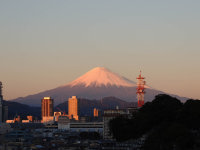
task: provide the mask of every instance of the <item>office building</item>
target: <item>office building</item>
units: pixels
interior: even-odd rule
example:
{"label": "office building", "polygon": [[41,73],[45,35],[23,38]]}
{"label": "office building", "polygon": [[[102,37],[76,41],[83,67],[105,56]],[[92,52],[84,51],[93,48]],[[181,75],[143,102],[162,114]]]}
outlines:
{"label": "office building", "polygon": [[61,130],[67,130],[71,132],[97,132],[101,134],[103,133],[103,122],[79,122],[70,120],[66,115],[63,115],[58,118],[58,129]]}
{"label": "office building", "polygon": [[8,116],[8,106],[5,105],[3,99],[2,91],[3,85],[2,87],[2,82],[0,82],[0,123],[5,122],[7,120]]}
{"label": "office building", "polygon": [[68,115],[70,119],[72,119],[79,120],[78,111],[79,111],[78,108],[78,98],[77,100],[76,96],[72,96],[72,98],[69,98],[68,101]]}
{"label": "office building", "polygon": [[103,138],[106,139],[111,139],[109,140],[113,139],[113,135],[111,133],[109,129],[109,124],[110,120],[115,119],[113,118],[120,117],[120,116],[127,117],[128,119],[128,115],[129,115],[127,111],[128,110],[122,109],[112,109],[108,110],[104,110],[103,121],[104,125],[103,126]]}
{"label": "office building", "polygon": [[101,134],[102,136],[103,132],[103,122],[87,122],[83,123],[79,122],[70,122],[70,132],[97,132]]}
{"label": "office building", "polygon": [[50,98],[52,97],[44,97],[41,102],[41,109],[42,121],[45,122],[49,122],[47,121],[52,120],[53,117],[54,119],[53,115],[54,117],[53,104],[53,99]]}

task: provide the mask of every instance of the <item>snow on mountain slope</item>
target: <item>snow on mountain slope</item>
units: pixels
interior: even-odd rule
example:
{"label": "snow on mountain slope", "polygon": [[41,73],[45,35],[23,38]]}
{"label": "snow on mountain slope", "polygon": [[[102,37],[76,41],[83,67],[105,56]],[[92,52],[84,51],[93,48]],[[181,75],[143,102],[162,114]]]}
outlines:
{"label": "snow on mountain slope", "polygon": [[[49,96],[53,98],[54,100],[54,104],[56,105],[62,103],[72,96],[76,96],[80,98],[95,99],[101,99],[104,97],[108,97],[113,96],[126,101],[129,102],[137,102],[136,89],[137,84],[133,81],[131,81],[115,73],[114,73],[107,69],[102,67],[97,67],[88,72],[82,76],[71,82],[63,86],[60,86],[56,88],[48,90],[35,94],[24,97],[22,97],[12,100],[18,102],[32,106],[40,106],[41,104],[41,99],[44,97]],[[155,96],[155,95],[163,93],[162,91],[156,90],[150,87],[146,86],[145,85],[146,89],[145,98],[145,102],[148,101],[152,101]]]}
{"label": "snow on mountain slope", "polygon": [[114,73],[107,69],[103,67],[96,67],[77,79],[68,84],[70,85],[69,86],[73,87],[78,85],[82,85],[86,87],[94,86],[96,87],[107,86],[111,86],[122,87],[120,86],[127,87],[135,87],[136,85],[136,83],[127,79],[123,77],[118,75],[119,74]]}

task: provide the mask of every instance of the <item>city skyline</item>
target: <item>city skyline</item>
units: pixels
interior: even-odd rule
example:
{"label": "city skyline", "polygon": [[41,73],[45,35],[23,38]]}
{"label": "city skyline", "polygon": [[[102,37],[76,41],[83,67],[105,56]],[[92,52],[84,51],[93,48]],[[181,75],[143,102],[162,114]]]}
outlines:
{"label": "city skyline", "polygon": [[91,69],[99,66],[108,68],[121,75],[131,80],[135,81],[139,71],[142,70],[142,73],[146,78],[147,83],[154,88],[168,93],[195,99],[200,99],[200,95],[198,91],[200,83],[199,57],[200,53],[199,48],[200,22],[198,18],[200,18],[199,1],[190,2],[186,1],[174,1],[168,2],[153,1],[149,2],[129,1],[125,2],[119,1],[107,1],[96,2],[87,0],[83,2],[67,1],[53,2],[55,1],[41,2],[40,1],[20,1],[5,1],[1,2],[0,9],[1,24],[0,25],[0,50],[1,54],[0,65],[0,79],[3,83],[3,91],[4,99],[8,100],[33,94],[67,84]]}

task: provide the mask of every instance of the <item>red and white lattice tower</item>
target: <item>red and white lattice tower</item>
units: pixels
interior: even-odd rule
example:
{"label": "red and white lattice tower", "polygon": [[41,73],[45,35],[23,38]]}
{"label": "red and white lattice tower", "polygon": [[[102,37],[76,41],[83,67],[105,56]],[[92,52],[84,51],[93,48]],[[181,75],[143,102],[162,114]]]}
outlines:
{"label": "red and white lattice tower", "polygon": [[144,105],[144,101],[145,87],[146,82],[144,80],[145,78],[141,76],[141,72],[140,70],[140,74],[137,78],[138,82],[137,83],[137,93],[136,91],[138,102],[138,107],[142,107]]}

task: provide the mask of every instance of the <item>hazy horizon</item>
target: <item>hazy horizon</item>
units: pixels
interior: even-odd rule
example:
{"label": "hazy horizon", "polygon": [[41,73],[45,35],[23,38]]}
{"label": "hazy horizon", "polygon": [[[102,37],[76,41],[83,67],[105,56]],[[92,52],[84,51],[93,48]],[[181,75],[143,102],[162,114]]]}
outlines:
{"label": "hazy horizon", "polygon": [[168,93],[190,98],[200,99],[200,94],[199,90],[200,82],[199,55],[200,41],[200,16],[199,1],[171,0],[162,2],[157,0],[149,1],[121,1],[117,0],[103,1],[94,1],[90,0],[80,1],[40,1],[11,0],[9,1],[0,1],[0,52],[1,56],[0,63],[0,80],[3,84],[3,93],[4,99],[12,99],[37,93],[69,83],[95,67],[105,67],[116,73],[129,79],[135,82],[140,70],[146,78],[147,84],[154,88]]}

